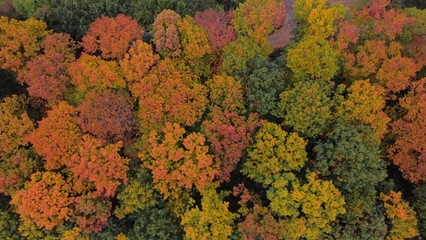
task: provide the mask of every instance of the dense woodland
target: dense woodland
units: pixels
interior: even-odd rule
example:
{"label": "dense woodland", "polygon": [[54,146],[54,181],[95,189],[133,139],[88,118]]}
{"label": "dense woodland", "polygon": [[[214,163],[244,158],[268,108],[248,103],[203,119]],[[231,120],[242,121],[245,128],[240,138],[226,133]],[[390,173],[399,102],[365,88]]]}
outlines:
{"label": "dense woodland", "polygon": [[412,2],[383,0],[362,1],[352,9],[322,0],[296,0],[292,10],[297,24],[292,43],[281,49],[272,49],[267,37],[283,26],[286,15],[284,2],[276,0],[96,0],[15,0],[14,5],[19,14],[14,18],[1,17],[0,24],[1,101],[0,106],[0,239],[132,240],[143,239],[392,239],[425,239],[426,197],[426,104],[425,35],[426,11]]}

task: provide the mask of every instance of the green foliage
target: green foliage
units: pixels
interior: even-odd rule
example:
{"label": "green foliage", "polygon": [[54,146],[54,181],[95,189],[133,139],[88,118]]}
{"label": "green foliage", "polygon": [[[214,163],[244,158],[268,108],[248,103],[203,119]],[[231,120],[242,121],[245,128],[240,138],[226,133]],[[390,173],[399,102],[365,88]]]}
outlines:
{"label": "green foliage", "polygon": [[8,201],[10,200],[2,195],[0,195],[0,238],[6,240],[17,240],[21,239],[20,235],[18,231],[19,224],[19,215],[13,212],[11,205],[9,205]]}
{"label": "green foliage", "polygon": [[362,125],[355,126],[351,125],[346,126],[341,124],[338,124],[333,127],[333,131],[327,134],[327,139],[323,142],[319,142],[315,148],[317,155],[317,160],[315,167],[325,176],[330,176],[345,196],[346,201],[348,205],[347,210],[348,219],[353,220],[363,216],[363,213],[370,213],[376,197],[376,192],[375,187],[386,178],[386,163],[381,159],[379,145],[374,134],[369,127]]}
{"label": "green foliage", "polygon": [[51,1],[52,0],[15,0],[12,2],[15,9],[18,13],[28,18],[34,15],[38,8],[43,7],[48,7]]}
{"label": "green foliage", "polygon": [[322,134],[326,130],[330,123],[332,118],[331,110],[333,104],[330,98],[331,93],[331,89],[328,83],[315,81],[309,80],[311,81],[301,81],[295,84],[294,88],[283,92],[280,94],[281,101],[275,113],[276,116],[284,118],[284,124],[293,127],[295,131],[306,137],[314,138]]}
{"label": "green foliage", "polygon": [[91,23],[102,16],[115,17],[120,13],[128,16],[130,8],[129,8],[129,0],[98,0],[94,1],[90,0],[52,0],[49,7],[45,12],[41,13],[41,19],[45,21],[49,28],[53,29],[57,32],[64,32],[69,34],[76,40],[81,40],[85,34]]}
{"label": "green foliage", "polygon": [[255,137],[255,142],[248,151],[248,156],[241,171],[248,176],[258,182],[267,185],[274,182],[274,175],[284,171],[285,172],[296,170],[300,170],[308,159],[305,151],[306,141],[299,137],[297,133],[288,133],[282,129],[279,125],[265,121],[264,124]]}
{"label": "green foliage", "polygon": [[247,76],[244,78],[247,91],[246,93],[248,102],[250,109],[258,112],[262,115],[266,115],[276,110],[280,93],[284,90],[285,86],[284,74],[276,63],[272,62],[267,58],[262,56],[257,56],[247,64],[247,71],[243,74]]}

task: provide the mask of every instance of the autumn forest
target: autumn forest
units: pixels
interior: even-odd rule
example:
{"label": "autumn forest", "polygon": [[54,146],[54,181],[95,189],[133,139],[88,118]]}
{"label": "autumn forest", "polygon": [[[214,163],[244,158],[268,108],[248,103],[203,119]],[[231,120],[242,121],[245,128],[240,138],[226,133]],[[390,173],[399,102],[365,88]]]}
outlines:
{"label": "autumn forest", "polygon": [[[426,239],[426,69],[425,6],[414,1],[362,0],[346,5],[339,1],[315,0],[95,0],[13,0],[14,14],[0,18],[0,239],[93,240],[240,239],[248,240],[383,239]],[[295,23],[287,43],[274,48],[271,39],[281,39],[280,31],[291,21]]]}

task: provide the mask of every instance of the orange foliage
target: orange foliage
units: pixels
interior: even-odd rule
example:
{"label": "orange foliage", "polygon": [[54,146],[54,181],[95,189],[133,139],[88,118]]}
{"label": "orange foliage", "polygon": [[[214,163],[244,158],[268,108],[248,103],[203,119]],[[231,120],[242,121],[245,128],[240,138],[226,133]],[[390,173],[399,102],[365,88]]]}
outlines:
{"label": "orange foliage", "polygon": [[46,160],[45,166],[47,170],[57,169],[64,165],[68,165],[70,157],[75,153],[80,145],[82,133],[77,123],[77,110],[73,107],[65,102],[60,102],[51,109],[47,112],[47,116],[38,123],[39,127],[32,132],[29,136],[29,140],[33,145],[37,153]]}
{"label": "orange foliage", "polygon": [[219,164],[214,162],[212,157],[208,152],[208,148],[205,144],[205,137],[197,133],[192,133],[184,137],[186,130],[176,123],[166,122],[164,127],[161,132],[152,131],[150,135],[149,142],[151,146],[149,150],[149,158],[145,161],[144,165],[152,171],[155,187],[158,188],[165,198],[171,196],[178,199],[180,197],[175,195],[177,188],[184,188],[191,189],[194,185],[201,193],[205,187],[214,185],[213,180],[219,169]]}
{"label": "orange foliage", "polygon": [[153,35],[157,51],[163,56],[167,56],[176,57],[181,55],[181,46],[179,36],[178,28],[178,24],[181,20],[180,15],[171,10],[167,9],[159,13],[155,19],[153,25],[154,34]]}
{"label": "orange foliage", "polygon": [[92,88],[97,87],[102,89],[111,88],[123,88],[127,85],[124,79],[123,79],[121,71],[117,62],[113,61],[107,61],[103,60],[99,57],[93,56],[87,54],[83,54],[77,61],[69,67],[69,73],[72,78],[72,83],[76,86],[78,91],[84,92]]}
{"label": "orange foliage", "polygon": [[207,54],[211,54],[211,49],[208,43],[208,38],[205,30],[201,27],[193,23],[193,17],[187,16],[181,20],[178,24],[178,28],[181,35],[181,42],[183,49],[183,54],[184,59],[188,61],[192,65],[194,65],[199,61],[197,60]]}
{"label": "orange foliage", "polygon": [[154,129],[159,129],[165,121],[175,122],[187,126],[192,126],[201,116],[205,109],[207,102],[206,95],[207,91],[206,87],[200,84],[198,78],[185,66],[183,62],[166,58],[158,63],[158,65],[141,81],[135,84],[132,90],[133,95],[139,98],[139,109],[137,115],[137,120],[139,124],[139,128],[143,131]]}
{"label": "orange foliage", "polygon": [[2,68],[17,71],[22,68],[26,61],[27,61],[38,54],[41,47],[41,43],[45,36],[50,32],[46,30],[47,26],[46,23],[31,18],[25,21],[18,21],[15,19],[9,19],[6,17],[2,16],[0,20],[0,63]]}
{"label": "orange foliage", "polygon": [[59,173],[51,172],[37,172],[31,176],[31,181],[27,183],[25,188],[12,197],[11,204],[16,205],[17,211],[20,215],[22,221],[34,221],[35,224],[40,227],[44,227],[49,230],[56,226],[60,226],[73,215],[73,211],[71,205],[74,199],[71,195],[72,194],[69,185],[62,177]]}
{"label": "orange foliage", "polygon": [[129,50],[119,62],[125,76],[130,86],[134,83],[140,81],[148,72],[155,63],[159,61],[160,58],[159,55],[155,54],[152,49],[152,45],[146,43],[141,40],[136,40],[133,44]]}
{"label": "orange foliage", "polygon": [[98,18],[95,22],[91,23],[88,30],[81,43],[87,53],[95,53],[99,50],[101,53],[102,58],[106,59],[113,58],[122,58],[127,51],[132,41],[142,38],[143,34],[143,28],[138,26],[137,21],[130,18],[122,14],[118,14],[115,18],[110,18],[102,15],[102,18]]}

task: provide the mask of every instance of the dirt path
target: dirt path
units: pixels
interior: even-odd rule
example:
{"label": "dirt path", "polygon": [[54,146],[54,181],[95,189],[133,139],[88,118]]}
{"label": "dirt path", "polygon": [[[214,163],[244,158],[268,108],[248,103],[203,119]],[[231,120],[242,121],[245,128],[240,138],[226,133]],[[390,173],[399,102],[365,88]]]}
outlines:
{"label": "dirt path", "polygon": [[[285,4],[286,12],[286,17],[285,22],[283,27],[269,37],[268,41],[272,44],[272,48],[281,48],[286,46],[290,43],[291,39],[295,36],[291,33],[296,27],[296,23],[294,19],[293,11],[292,6],[295,2],[295,0],[282,0]],[[356,0],[330,0],[328,1],[331,5],[333,3],[342,2],[343,5],[349,8],[355,5],[358,1]]]}

